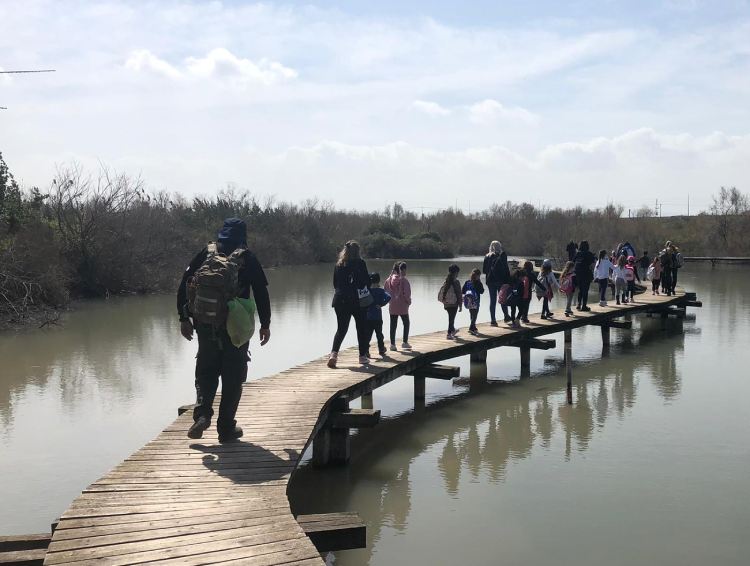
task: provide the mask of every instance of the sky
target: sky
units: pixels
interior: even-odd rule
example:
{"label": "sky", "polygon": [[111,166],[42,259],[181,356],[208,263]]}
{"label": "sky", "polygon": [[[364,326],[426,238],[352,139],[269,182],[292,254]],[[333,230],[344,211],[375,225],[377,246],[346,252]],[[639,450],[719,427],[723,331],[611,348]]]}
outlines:
{"label": "sky", "polygon": [[0,145],[0,151],[17,179],[27,186],[48,187],[57,169],[76,161],[94,174],[101,164],[143,179],[149,189],[208,196],[229,186],[285,201],[328,200],[338,208],[373,210],[397,200],[409,209],[427,211],[456,206],[472,212],[508,200],[546,206],[602,207],[613,201],[633,210],[661,202],[664,215],[706,210],[721,185],[750,190],[750,1],[670,0],[666,1],[480,2],[326,1],[281,3],[172,1],[136,2],[0,1],[0,70],[56,68],[55,74],[0,75]]}

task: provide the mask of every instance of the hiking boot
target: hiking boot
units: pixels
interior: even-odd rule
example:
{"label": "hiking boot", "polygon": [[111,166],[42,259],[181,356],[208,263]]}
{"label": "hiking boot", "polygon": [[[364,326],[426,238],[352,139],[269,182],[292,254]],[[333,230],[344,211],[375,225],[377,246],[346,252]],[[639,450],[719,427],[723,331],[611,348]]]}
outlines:
{"label": "hiking boot", "polygon": [[338,353],[336,352],[331,352],[331,353],[328,360],[327,365],[329,368],[334,369],[337,367],[337,361]]}
{"label": "hiking boot", "polygon": [[201,416],[196,420],[190,428],[187,434],[188,438],[194,439],[198,439],[202,438],[203,432],[210,427],[211,423],[210,417]]}
{"label": "hiking boot", "polygon": [[242,437],[243,435],[243,431],[241,427],[235,426],[233,429],[226,431],[219,432],[218,439],[219,443],[224,443],[234,441]]}
{"label": "hiking boot", "polygon": [[390,346],[390,350],[393,351],[397,351],[397,347],[395,343],[391,343]]}
{"label": "hiking boot", "polygon": [[404,341],[401,346],[403,350],[404,349],[407,350],[411,350],[412,348],[412,347],[408,342]]}

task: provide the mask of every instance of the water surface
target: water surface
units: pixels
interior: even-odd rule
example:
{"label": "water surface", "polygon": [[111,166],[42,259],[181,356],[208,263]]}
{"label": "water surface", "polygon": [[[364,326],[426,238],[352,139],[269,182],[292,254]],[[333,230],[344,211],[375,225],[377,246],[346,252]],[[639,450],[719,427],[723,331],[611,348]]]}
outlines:
{"label": "water surface", "polygon": [[[681,277],[686,288],[696,291],[706,306],[687,321],[635,318],[633,331],[613,330],[611,351],[603,357],[598,328],[574,330],[574,406],[566,406],[560,334],[556,350],[532,352],[532,378],[519,380],[519,352],[508,347],[490,352],[486,369],[458,358],[464,378],[458,384],[429,380],[426,407],[413,407],[411,378],[405,377],[375,392],[375,404],[386,417],[379,426],[354,438],[352,463],[343,469],[319,471],[305,464],[295,477],[290,493],[296,512],[357,511],[368,523],[368,549],[336,553],[335,564],[709,564],[745,564],[750,548],[746,535],[750,522],[750,412],[747,407],[750,324],[750,309],[744,301],[749,268],[722,266],[716,269],[690,266]],[[0,534],[44,531],[81,490],[159,432],[175,416],[177,406],[192,401],[195,345],[180,338],[173,296],[151,296],[86,303],[66,317],[63,327],[0,337],[0,439],[3,506],[0,510]],[[330,265],[269,270],[273,313],[272,340],[266,347],[252,346],[251,380],[311,359],[328,351],[335,325],[330,306]],[[410,277],[414,291],[413,334],[442,328],[447,321],[435,298],[447,262],[411,262]],[[388,262],[371,262],[370,268],[387,272]],[[464,274],[478,261],[460,261]],[[485,303],[479,320],[488,320]]]}

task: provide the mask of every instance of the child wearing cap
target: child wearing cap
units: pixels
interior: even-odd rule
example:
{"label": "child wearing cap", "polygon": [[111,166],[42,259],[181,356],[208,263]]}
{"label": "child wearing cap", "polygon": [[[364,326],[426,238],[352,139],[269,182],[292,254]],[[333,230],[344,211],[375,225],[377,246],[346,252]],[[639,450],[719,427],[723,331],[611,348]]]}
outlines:
{"label": "child wearing cap", "polygon": [[370,284],[371,282],[370,293],[373,298],[373,302],[367,309],[366,317],[369,330],[368,339],[368,344],[372,341],[373,332],[376,335],[379,355],[384,357],[387,352],[384,341],[383,329],[382,308],[391,300],[391,295],[380,287],[380,274],[375,272],[370,274]]}

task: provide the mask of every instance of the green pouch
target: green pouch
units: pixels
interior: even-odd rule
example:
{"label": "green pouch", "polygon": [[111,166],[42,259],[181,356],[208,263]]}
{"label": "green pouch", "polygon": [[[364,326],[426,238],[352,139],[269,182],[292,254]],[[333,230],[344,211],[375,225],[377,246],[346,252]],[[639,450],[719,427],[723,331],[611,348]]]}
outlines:
{"label": "green pouch", "polygon": [[228,302],[228,313],[226,325],[227,332],[233,345],[239,347],[249,342],[254,334],[255,328],[255,316],[256,306],[253,299],[235,298]]}

